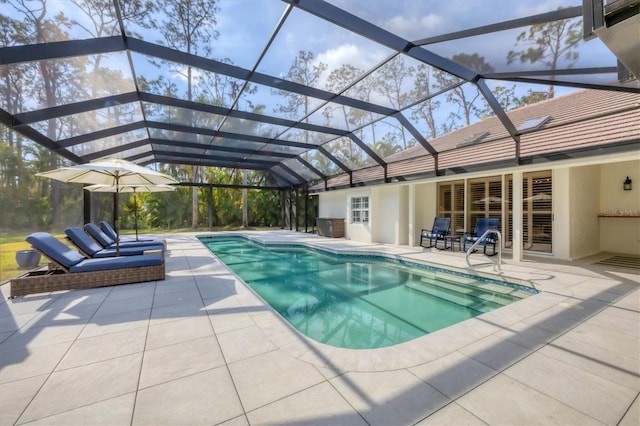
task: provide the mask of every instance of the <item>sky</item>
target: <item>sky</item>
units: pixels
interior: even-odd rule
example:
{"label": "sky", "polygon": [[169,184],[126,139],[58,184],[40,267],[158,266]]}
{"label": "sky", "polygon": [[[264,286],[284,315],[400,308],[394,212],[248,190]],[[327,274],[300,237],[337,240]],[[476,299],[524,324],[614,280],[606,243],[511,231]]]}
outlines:
{"label": "sky", "polygon": [[[492,0],[330,0],[328,2],[410,41],[550,11],[563,7],[581,6],[581,0],[520,0],[514,1]],[[294,9],[271,48],[259,66],[259,71],[276,76],[284,75],[296,54],[302,49],[312,51],[318,60],[329,65],[329,71],[347,62],[364,69],[374,66],[392,53],[384,47],[325,22],[298,9]],[[234,64],[248,69],[252,68],[288,4],[278,0],[219,0],[215,27],[220,36],[210,44],[215,59],[229,58]],[[513,39],[521,30],[516,30],[427,47],[447,58],[463,49],[484,56],[498,71],[505,66],[506,51],[514,48]],[[590,66],[615,61],[614,57],[598,39],[586,42],[580,52],[580,59],[575,66]],[[61,11],[90,29],[91,23],[85,14],[79,13],[70,0],[47,0],[49,17]],[[161,35],[156,31],[130,25],[129,29],[143,35],[144,40],[154,42],[162,41]],[[87,38],[89,34],[76,28],[72,33],[72,38]],[[160,16],[154,19],[158,22],[165,18]]]}
{"label": "sky", "polygon": [[[555,10],[560,7],[579,6],[582,0],[446,0],[329,0],[328,2],[408,40],[414,40]],[[317,87],[324,88],[330,72],[345,64],[350,64],[364,70],[374,67],[390,57],[395,52],[372,41],[324,21],[295,7],[257,67],[257,71],[271,76],[284,78],[299,51],[314,52],[315,64],[326,63],[327,69],[317,83]],[[210,42],[212,59],[225,60],[243,68],[252,69],[288,5],[278,0],[219,0],[215,28],[220,36]],[[499,72],[525,67],[521,64],[506,65],[506,52],[517,48],[513,42],[522,30],[519,29],[427,46],[428,49],[447,59],[457,53],[478,53]],[[582,43],[580,57],[573,67],[616,66],[615,56],[597,39]],[[137,77],[144,76],[150,79],[162,75],[184,88],[184,77],[178,73],[159,69],[150,64],[142,55],[133,54]],[[48,12],[50,16],[62,12],[89,28],[91,23],[87,16],[80,13],[69,0],[48,0]],[[282,101],[269,88],[261,87],[254,99],[254,104],[261,103],[267,105],[265,114],[276,115],[275,104]],[[105,65],[130,76],[127,54],[118,53],[109,55]],[[128,30],[142,35],[145,40],[152,42],[163,42],[160,32],[131,25]],[[88,33],[77,28],[71,30],[71,38],[89,38]],[[528,89],[540,90],[540,87],[518,84],[518,92],[523,95]],[[557,88],[557,94],[567,93],[576,89]],[[412,82],[406,80],[404,90],[409,91]],[[541,69],[538,64],[525,66],[529,69]],[[158,23],[166,18],[160,15],[154,18]],[[508,84],[489,81],[489,86]],[[407,63],[418,64],[407,57]],[[591,81],[602,77],[590,76]]]}
{"label": "sky", "polygon": [[[486,0],[328,0],[333,4],[357,16],[409,40],[413,40],[554,10],[560,7],[580,6],[582,0],[520,0],[516,1]],[[303,49],[315,53],[316,61],[329,65],[326,74],[346,63],[367,70],[390,56],[391,51],[371,41],[323,21],[295,7],[270,49],[258,66],[258,71],[275,76],[285,76],[295,56]],[[219,0],[215,27],[220,36],[210,43],[213,59],[230,59],[233,64],[249,69],[253,67],[286,8],[287,4],[278,0]],[[481,54],[497,71],[504,71],[523,64],[506,65],[506,51],[516,48],[513,42],[520,29],[468,39],[427,46],[430,50],[446,58],[462,51]],[[615,67],[615,58],[599,39],[584,43],[580,50],[580,58],[574,67],[607,65]],[[91,24],[86,15],[79,13],[70,0],[48,0],[49,17],[61,11],[90,29]],[[163,42],[159,32],[131,25],[129,29],[142,35],[146,41]],[[87,38],[88,34],[76,28],[72,33],[72,38]],[[154,19],[158,22],[165,18],[160,16]],[[325,78],[319,84],[324,85]],[[528,68],[536,69],[537,65]]]}

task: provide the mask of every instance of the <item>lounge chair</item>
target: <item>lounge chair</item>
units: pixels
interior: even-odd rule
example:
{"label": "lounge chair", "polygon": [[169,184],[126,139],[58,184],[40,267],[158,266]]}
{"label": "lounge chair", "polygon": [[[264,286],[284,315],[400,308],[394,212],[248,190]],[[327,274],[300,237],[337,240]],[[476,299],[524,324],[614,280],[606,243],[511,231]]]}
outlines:
{"label": "lounge chair", "polygon": [[499,220],[498,218],[477,218],[473,233],[465,235],[463,242],[463,251],[467,251],[466,247],[467,243],[472,244],[482,238],[481,243],[483,247],[483,252],[486,256],[488,245],[492,246],[494,252],[490,255],[496,255],[496,249],[497,235],[494,233],[489,233],[486,237],[482,237],[486,231],[493,229],[498,230]]}
{"label": "lounge chair", "polygon": [[[99,244],[106,249],[116,248],[116,240],[112,238],[99,227],[91,222],[84,225],[84,230]],[[164,245],[164,241],[154,240],[137,241],[133,240],[123,241],[121,240],[119,244],[120,249],[127,247],[136,247],[152,245]]]}
{"label": "lounge chair", "polygon": [[420,242],[420,246],[425,247],[423,243],[427,238],[429,241],[429,245],[427,248],[433,247],[437,245],[438,240],[443,240],[445,243],[445,250],[447,247],[447,242],[445,238],[449,233],[451,218],[447,217],[435,217],[433,224],[432,229],[422,229],[421,232]]}
{"label": "lounge chair", "polygon": [[133,237],[129,237],[119,236],[110,224],[106,221],[100,221],[98,224],[100,228],[111,240],[115,241],[119,239],[121,243],[126,242],[149,242],[149,241],[153,242],[157,240],[147,238],[143,238],[137,239]]}
{"label": "lounge chair", "polygon": [[65,233],[70,241],[77,247],[82,254],[89,258],[98,258],[113,257],[118,255],[123,256],[143,255],[145,251],[157,250],[163,252],[165,247],[162,243],[125,247],[121,246],[118,251],[117,247],[109,248],[103,248],[94,240],[80,227],[70,227],[65,229]]}
{"label": "lounge chair", "polygon": [[32,271],[28,275],[11,280],[11,287],[10,298],[36,293],[85,288],[90,288],[150,281],[161,280],[165,279],[165,265],[163,255],[159,254],[93,259],[86,259],[83,255],[67,246],[47,232],[37,232],[28,236],[26,241],[30,243],[34,249],[41,253],[51,261],[49,270]]}

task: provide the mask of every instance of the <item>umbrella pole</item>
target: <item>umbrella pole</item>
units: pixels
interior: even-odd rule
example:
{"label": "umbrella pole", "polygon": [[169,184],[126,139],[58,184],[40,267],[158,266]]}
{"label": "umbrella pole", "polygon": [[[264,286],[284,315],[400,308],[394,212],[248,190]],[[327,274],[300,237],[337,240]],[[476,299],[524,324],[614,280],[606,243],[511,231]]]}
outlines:
{"label": "umbrella pole", "polygon": [[116,255],[118,258],[119,254],[119,224],[118,211],[119,197],[118,174],[116,174],[116,184],[115,201],[114,220],[116,227],[116,229],[115,227],[117,239],[116,237]]}
{"label": "umbrella pole", "polygon": [[135,189],[136,189],[134,186],[133,190],[134,196],[134,213],[135,227],[135,231],[136,241],[139,241],[138,236],[138,229],[137,225],[138,221],[137,208],[137,199]]}

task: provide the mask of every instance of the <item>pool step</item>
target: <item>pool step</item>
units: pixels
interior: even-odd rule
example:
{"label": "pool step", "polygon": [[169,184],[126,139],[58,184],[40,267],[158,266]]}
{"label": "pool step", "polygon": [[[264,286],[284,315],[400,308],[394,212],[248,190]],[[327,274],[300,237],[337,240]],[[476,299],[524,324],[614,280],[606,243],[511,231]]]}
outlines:
{"label": "pool step", "polygon": [[443,272],[435,272],[434,279],[444,281],[455,283],[464,284],[472,284],[477,282],[477,280],[471,277],[464,276]]}
{"label": "pool step", "polygon": [[490,291],[508,296],[518,300],[526,298],[532,295],[532,293],[528,291],[511,287],[504,285],[482,282],[481,282],[479,286],[481,288]]}
{"label": "pool step", "polygon": [[485,313],[505,305],[503,304],[492,301],[485,300],[481,297],[471,294],[466,294],[444,286],[435,285],[431,282],[422,282],[414,281],[406,284],[408,287],[434,297],[436,297],[481,313]]}
{"label": "pool step", "polygon": [[472,277],[437,271],[421,271],[420,276],[421,283],[409,285],[409,287],[456,304],[483,312],[498,308],[531,295],[530,293],[507,286],[485,282]]}
{"label": "pool step", "polygon": [[474,278],[445,273],[436,272],[435,279],[437,282],[436,284],[444,283],[453,285],[460,289],[463,292],[474,292],[479,290],[496,294],[496,296],[504,300],[508,303],[522,299],[532,295],[529,292],[504,285],[496,284],[474,279]]}
{"label": "pool step", "polygon": [[465,286],[455,285],[445,282],[429,283],[431,285],[468,296],[479,300],[485,303],[503,306],[522,299],[519,297],[514,297],[500,293],[492,292],[477,286]]}

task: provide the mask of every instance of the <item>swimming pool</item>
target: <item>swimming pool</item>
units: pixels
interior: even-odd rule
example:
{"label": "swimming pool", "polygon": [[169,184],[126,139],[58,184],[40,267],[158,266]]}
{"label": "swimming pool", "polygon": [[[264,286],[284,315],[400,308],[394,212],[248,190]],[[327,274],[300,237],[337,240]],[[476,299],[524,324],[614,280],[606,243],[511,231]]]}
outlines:
{"label": "swimming pool", "polygon": [[260,244],[239,236],[213,237],[198,237],[211,251],[294,327],[310,338],[332,346],[355,349],[378,348],[402,343],[522,299],[536,293],[532,288],[485,279],[416,263],[388,258],[381,255],[349,254],[337,254],[301,245]]}

